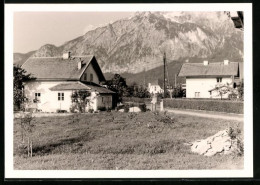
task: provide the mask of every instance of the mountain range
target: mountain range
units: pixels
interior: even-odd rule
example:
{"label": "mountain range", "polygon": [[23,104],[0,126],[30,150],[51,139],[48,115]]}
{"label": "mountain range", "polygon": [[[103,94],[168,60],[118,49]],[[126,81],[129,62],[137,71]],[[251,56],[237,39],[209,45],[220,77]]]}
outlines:
{"label": "mountain range", "polygon": [[180,66],[184,62],[194,62],[206,60],[210,61],[222,61],[226,59],[233,61],[243,61],[243,31],[234,28],[232,20],[223,12],[136,12],[133,16],[115,21],[104,26],[91,30],[79,37],[66,42],[60,46],[56,46],[51,44],[47,44],[34,51],[24,54],[18,53],[14,53],[14,64],[22,64],[30,57],[43,57],[62,56],[62,53],[70,51],[72,55],[81,56],[91,54],[95,55],[104,73],[137,74],[144,72],[145,70],[147,75],[153,69],[159,69],[158,67],[163,65],[163,53],[166,53],[167,62],[173,66]]}

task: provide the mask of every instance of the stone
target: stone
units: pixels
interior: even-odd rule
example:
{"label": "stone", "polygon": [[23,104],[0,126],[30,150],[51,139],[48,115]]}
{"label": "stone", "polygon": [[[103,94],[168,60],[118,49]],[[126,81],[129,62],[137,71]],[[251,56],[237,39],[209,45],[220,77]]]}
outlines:
{"label": "stone", "polygon": [[194,152],[197,153],[201,155],[205,153],[206,151],[210,149],[211,146],[207,143],[207,140],[202,140],[199,142],[195,142],[191,149],[193,153]]}
{"label": "stone", "polygon": [[237,139],[233,140],[231,138],[228,133],[228,132],[227,128],[226,130],[220,131],[214,135],[207,138],[203,140],[198,140],[193,142],[191,147],[191,151],[195,153],[197,153],[201,155],[208,156],[208,157],[213,156],[217,154],[229,154],[237,150],[238,150],[237,143]]}
{"label": "stone", "polygon": [[222,141],[220,136],[219,138],[215,140],[211,143],[211,147],[212,147],[214,151],[219,153],[223,151],[224,149],[224,144],[223,139]]}
{"label": "stone", "polygon": [[141,112],[141,109],[138,107],[131,107],[130,109],[129,107],[129,112]]}
{"label": "stone", "polygon": [[204,155],[210,157],[210,156],[214,156],[216,154],[216,150],[215,152],[212,148],[208,150]]}

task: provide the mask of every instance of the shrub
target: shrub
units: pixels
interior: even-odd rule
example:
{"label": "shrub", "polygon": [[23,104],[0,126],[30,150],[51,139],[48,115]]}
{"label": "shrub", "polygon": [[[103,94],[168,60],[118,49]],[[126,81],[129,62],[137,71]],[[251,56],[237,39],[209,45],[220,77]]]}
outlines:
{"label": "shrub", "polygon": [[129,105],[125,105],[124,108],[124,112],[129,112],[129,107],[130,109]]}
{"label": "shrub", "polygon": [[70,112],[73,113],[78,113],[79,112],[78,107],[76,104],[72,104],[70,108]]}
{"label": "shrub", "polygon": [[106,111],[107,110],[106,107],[99,107],[98,110],[102,111]]}
{"label": "shrub", "polygon": [[144,102],[143,104],[139,104],[139,109],[140,107],[141,112],[146,112],[147,108],[146,110],[146,104]]}
{"label": "shrub", "polygon": [[93,113],[94,111],[94,109],[89,109],[88,111],[89,113]]}
{"label": "shrub", "polygon": [[144,98],[130,97],[123,97],[122,101],[123,99],[123,102],[128,102],[143,103],[150,103],[152,99],[150,98]]}
{"label": "shrub", "polygon": [[228,95],[228,99],[233,100],[237,100],[238,98],[238,94],[237,94],[233,92]]}
{"label": "shrub", "polygon": [[242,100],[244,99],[244,83],[242,79],[240,86],[239,84],[238,89],[239,98]]}
{"label": "shrub", "polygon": [[215,100],[207,99],[164,99],[164,107],[174,108],[187,109],[203,110],[212,111],[223,112],[232,113],[236,113],[243,114],[243,109],[244,105],[242,101]]}
{"label": "shrub", "polygon": [[124,105],[120,105],[116,107],[116,109],[117,111],[124,108]]}
{"label": "shrub", "polygon": [[131,119],[135,118],[137,114],[133,112],[131,112],[128,116],[129,119]]}
{"label": "shrub", "polygon": [[87,98],[91,96],[91,93],[88,91],[82,90],[78,90],[80,91],[74,91],[71,96],[71,101],[72,99],[73,105],[74,103],[76,107],[77,106],[78,111],[81,112],[85,112],[86,105],[91,101]]}
{"label": "shrub", "polygon": [[67,111],[65,110],[57,109],[56,112],[59,113],[67,113]]}
{"label": "shrub", "polygon": [[231,127],[228,130],[228,134],[232,140],[236,139],[237,151],[236,151],[238,155],[243,155],[244,151],[244,146],[243,142],[241,138],[241,130],[238,128],[235,129]]}

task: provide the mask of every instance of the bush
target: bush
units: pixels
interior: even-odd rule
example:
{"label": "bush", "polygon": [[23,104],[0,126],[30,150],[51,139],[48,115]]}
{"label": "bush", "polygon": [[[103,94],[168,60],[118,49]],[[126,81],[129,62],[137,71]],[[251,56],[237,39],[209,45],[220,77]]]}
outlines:
{"label": "bush", "polygon": [[78,107],[76,104],[72,104],[70,108],[70,112],[73,113],[78,113],[79,112]]}
{"label": "bush", "polygon": [[63,110],[59,109],[55,112],[60,113],[67,113],[67,110]]}
{"label": "bush", "polygon": [[164,107],[174,108],[187,109],[203,110],[212,111],[223,112],[232,113],[236,113],[243,114],[244,110],[243,112],[244,105],[242,101],[234,101],[214,100],[209,100],[195,99],[164,99]]}
{"label": "bush", "polygon": [[230,93],[228,96],[228,99],[233,100],[238,100],[238,94],[237,94],[233,92],[234,93]]}
{"label": "bush", "polygon": [[236,143],[237,151],[236,151],[239,156],[240,154],[240,156],[244,154],[244,146],[243,142],[241,138],[241,130],[238,128],[235,129],[231,127],[228,130],[228,134],[232,140],[236,139],[237,141]]}
{"label": "bush", "polygon": [[125,105],[124,108],[124,112],[129,112],[130,105],[129,107],[129,105]]}
{"label": "bush", "polygon": [[116,108],[116,110],[119,110],[124,108],[124,105],[118,105]]}
{"label": "bush", "polygon": [[123,97],[122,101],[123,99],[123,102],[128,102],[143,103],[149,103],[153,100],[150,98],[144,98],[130,97]]}
{"label": "bush", "polygon": [[94,113],[94,109],[89,109],[88,112],[90,113]]}
{"label": "bush", "polygon": [[71,95],[71,99],[73,103],[73,106],[76,106],[78,111],[82,113],[83,112],[85,112],[85,109],[87,105],[87,104],[91,101],[87,98],[91,96],[91,93],[88,91],[82,90],[78,90],[80,91],[74,91]]}
{"label": "bush", "polygon": [[102,111],[106,111],[107,110],[106,107],[99,107],[98,110]]}
{"label": "bush", "polygon": [[140,107],[141,112],[146,112],[147,108],[146,110],[146,104],[144,102],[143,104],[139,104],[139,109]]}

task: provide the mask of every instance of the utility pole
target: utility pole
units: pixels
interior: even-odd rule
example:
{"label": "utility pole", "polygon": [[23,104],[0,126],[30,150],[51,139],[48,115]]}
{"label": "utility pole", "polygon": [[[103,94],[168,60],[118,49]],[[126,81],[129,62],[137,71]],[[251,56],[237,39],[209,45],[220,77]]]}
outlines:
{"label": "utility pole", "polygon": [[146,87],[146,67],[144,67],[144,87]]}
{"label": "utility pole", "polygon": [[176,81],[177,75],[175,73],[175,89],[176,87]]}
{"label": "utility pole", "polygon": [[166,81],[165,77],[166,65],[166,54],[164,51],[163,63],[164,61],[164,98],[166,98]]}

